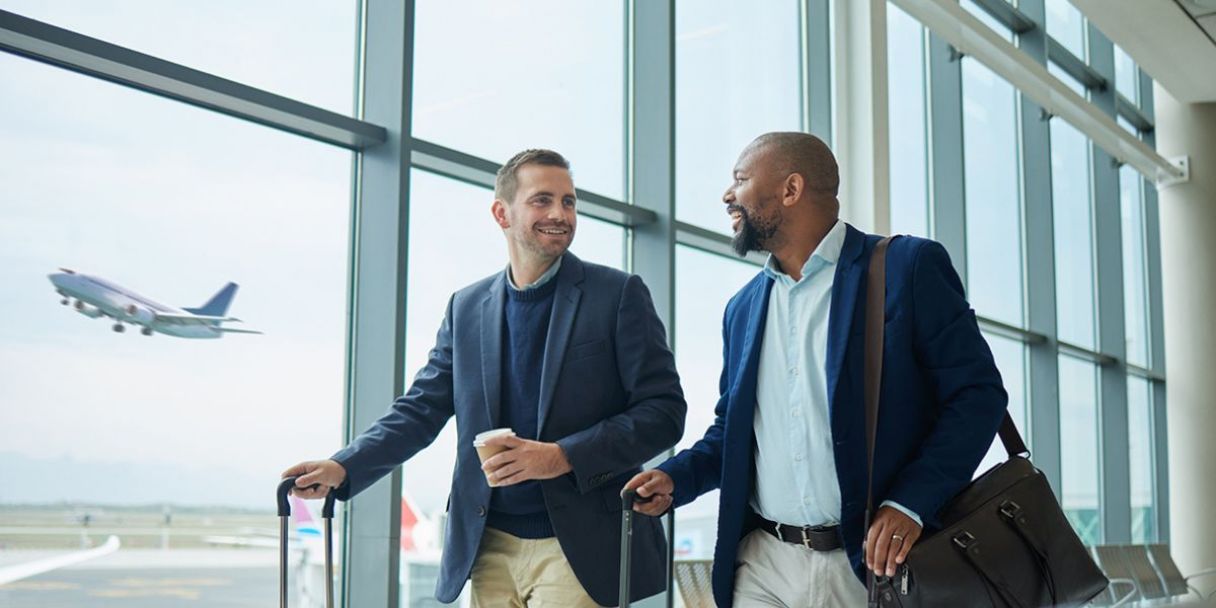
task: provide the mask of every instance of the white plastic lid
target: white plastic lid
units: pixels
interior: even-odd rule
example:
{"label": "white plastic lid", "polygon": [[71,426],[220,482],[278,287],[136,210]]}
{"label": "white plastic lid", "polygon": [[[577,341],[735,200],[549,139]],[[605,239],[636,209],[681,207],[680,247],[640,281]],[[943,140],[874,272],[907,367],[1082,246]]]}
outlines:
{"label": "white plastic lid", "polygon": [[515,436],[515,432],[509,428],[499,428],[483,432],[476,435],[474,441],[474,446],[483,446],[487,440],[495,437],[506,436]]}

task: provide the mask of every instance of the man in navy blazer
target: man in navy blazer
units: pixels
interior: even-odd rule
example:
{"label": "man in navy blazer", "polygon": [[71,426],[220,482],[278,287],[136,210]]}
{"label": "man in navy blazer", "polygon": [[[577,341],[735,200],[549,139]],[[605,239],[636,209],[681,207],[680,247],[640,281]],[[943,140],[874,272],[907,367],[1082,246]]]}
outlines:
{"label": "man in navy blazer", "polygon": [[865,569],[893,576],[924,528],[933,529],[939,509],[970,481],[1002,421],[1008,400],[996,366],[944,248],[934,241],[906,236],[891,241],[887,255],[883,374],[873,480],[876,514],[866,531],[867,468],[863,378],[865,278],[872,250],[881,237],[864,234],[838,219],[838,169],[830,149],[819,139],[803,133],[767,133],[751,143],[741,155],[723,200],[734,221],[736,252],[770,251],[768,266],[728,302],[723,323],[724,361],[715,421],[698,443],[626,484],[653,500],[634,509],[656,516],[714,489],[721,489],[712,585],[717,605],[844,606],[865,605]]}
{"label": "man in navy blazer", "polygon": [[[507,237],[510,265],[505,269],[453,294],[428,362],[408,390],[379,421],[328,460],[305,462],[288,469],[283,476],[298,475],[296,494],[317,499],[334,487],[342,500],[359,493],[433,441],[451,416],[457,420],[458,448],[436,598],[445,603],[455,600],[471,578],[473,606],[589,606],[618,604],[621,487],[646,462],[674,444],[682,435],[686,406],[663,326],[640,277],[582,261],[567,251],[576,230],[575,191],[566,159],[549,150],[527,150],[513,157],[498,173],[492,213]],[[643,517],[635,528],[632,573],[634,600],[661,592],[665,586],[665,541],[658,521]],[[486,442],[503,451],[481,462],[473,444],[476,434],[506,426],[516,433]]]}

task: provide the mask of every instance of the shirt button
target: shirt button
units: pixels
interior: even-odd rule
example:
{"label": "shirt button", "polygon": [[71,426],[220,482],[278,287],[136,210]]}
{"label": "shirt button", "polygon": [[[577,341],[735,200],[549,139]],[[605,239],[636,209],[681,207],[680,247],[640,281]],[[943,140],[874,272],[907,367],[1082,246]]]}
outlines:
{"label": "shirt button", "polygon": [[479,506],[477,510],[477,513],[479,517],[484,517],[486,513],[486,510],[484,506]]}
{"label": "shirt button", "polygon": [[790,374],[793,376],[797,376],[798,374],[797,368],[790,368]]}
{"label": "shirt button", "polygon": [[792,411],[792,415],[797,418],[800,414],[800,410],[798,408],[794,408]]}
{"label": "shirt button", "polygon": [[811,503],[811,499],[808,497],[803,497],[803,503],[804,505],[808,505]]}
{"label": "shirt button", "polygon": [[796,461],[801,461],[802,459],[802,455],[800,454],[795,454],[794,458],[795,458]]}

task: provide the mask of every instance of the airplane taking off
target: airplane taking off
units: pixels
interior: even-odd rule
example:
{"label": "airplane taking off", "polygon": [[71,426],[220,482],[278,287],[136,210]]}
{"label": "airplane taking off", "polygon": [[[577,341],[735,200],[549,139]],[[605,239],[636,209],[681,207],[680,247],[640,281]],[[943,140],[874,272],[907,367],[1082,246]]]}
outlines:
{"label": "airplane taking off", "polygon": [[112,328],[117,333],[124,333],[127,324],[140,326],[142,335],[150,336],[154,331],[181,338],[220,338],[226,333],[262,334],[260,331],[223,327],[224,322],[241,322],[238,318],[226,316],[227,310],[239,285],[230,282],[201,307],[180,309],[160,304],[115,284],[95,276],[78,273],[61,267],[60,272],[47,275],[57,293],[64,297],[59,302],[65,306],[71,304],[76,311],[90,318],[107,317],[116,320]]}

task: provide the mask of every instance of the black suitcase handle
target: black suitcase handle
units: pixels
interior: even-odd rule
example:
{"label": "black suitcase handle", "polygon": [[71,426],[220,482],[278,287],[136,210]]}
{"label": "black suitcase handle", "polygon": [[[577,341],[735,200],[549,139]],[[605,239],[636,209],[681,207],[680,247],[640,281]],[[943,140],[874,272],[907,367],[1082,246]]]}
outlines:
{"label": "black suitcase handle", "polygon": [[619,608],[629,608],[630,604],[631,552],[633,529],[633,506],[639,498],[635,489],[629,489],[622,492],[622,525],[619,582],[619,593],[618,598]]}
{"label": "black suitcase handle", "polygon": [[[287,576],[289,520],[291,511],[289,496],[298,478],[294,476],[281,479],[277,489],[277,512],[280,519],[280,560],[280,608],[287,608]],[[332,489],[324,498],[322,513],[324,529],[326,596],[326,608],[334,608],[333,575],[332,521],[335,505],[335,495]],[[315,484],[307,489],[316,489],[320,484]]]}

